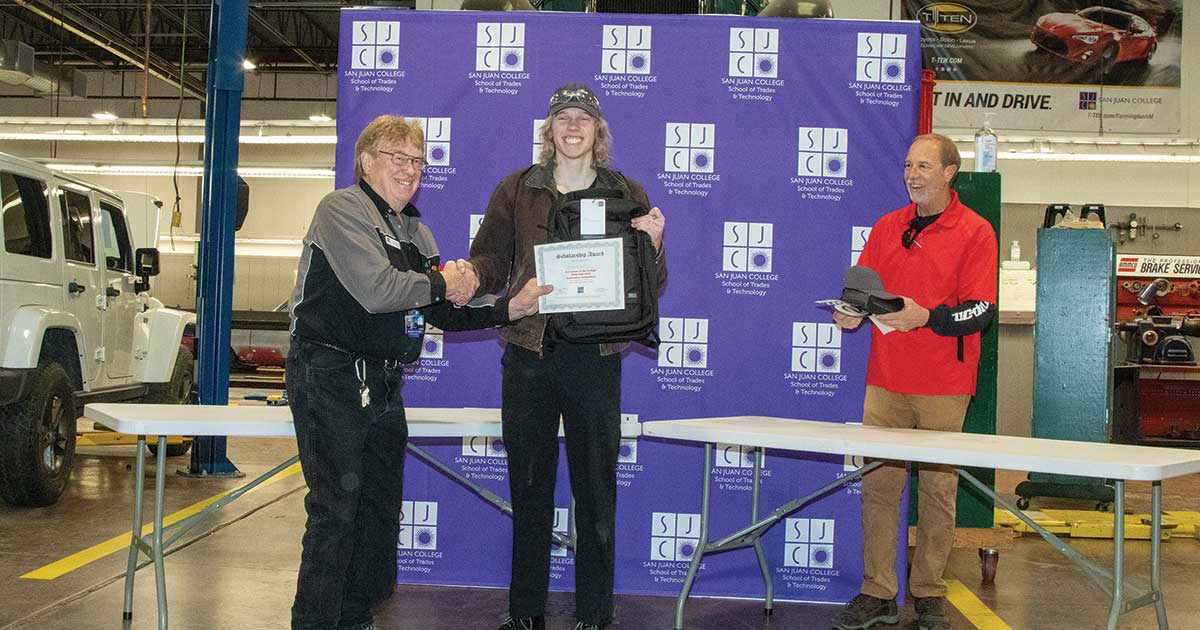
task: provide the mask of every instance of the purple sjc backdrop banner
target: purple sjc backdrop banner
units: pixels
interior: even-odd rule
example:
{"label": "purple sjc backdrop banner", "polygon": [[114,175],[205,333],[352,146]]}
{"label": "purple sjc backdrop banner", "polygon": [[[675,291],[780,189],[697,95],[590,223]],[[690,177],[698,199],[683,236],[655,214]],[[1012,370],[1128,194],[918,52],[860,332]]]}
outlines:
{"label": "purple sjc backdrop banner", "polygon": [[[353,183],[353,141],[371,118],[386,113],[418,118],[425,127],[429,166],[415,201],[446,259],[465,257],[495,185],[507,174],[530,164],[537,150],[537,132],[554,87],[573,81],[587,82],[596,92],[615,136],[614,167],[641,184],[667,217],[668,286],[660,302],[662,344],[657,352],[636,348],[625,357],[622,408],[628,422],[754,414],[841,422],[860,421],[869,333],[840,333],[813,300],[839,295],[843,269],[855,261],[876,218],[908,202],[901,175],[907,144],[916,132],[920,59],[916,23],[649,15],[443,12],[355,9],[342,12],[336,186]],[[699,446],[644,439],[623,441],[619,471],[617,590],[626,593],[677,595],[698,540],[703,450]],[[408,458],[405,514],[398,558],[401,582],[507,587],[512,520],[415,458]],[[780,600],[844,601],[856,594],[862,574],[858,487],[853,484],[802,509],[766,535],[766,552]],[[404,387],[407,405],[499,407],[501,346],[492,331],[445,335],[433,330]],[[763,512],[827,483],[848,469],[842,458],[768,451],[762,478]],[[719,444],[714,465],[712,536],[719,536],[749,522],[752,450]],[[467,436],[461,440],[420,443],[441,461],[502,496],[508,496],[503,443]],[[752,549],[707,556],[694,592],[702,595],[761,596],[762,585]],[[552,589],[572,589],[574,556],[555,548],[552,560]],[[568,532],[572,521],[565,461],[559,464],[556,525]]]}

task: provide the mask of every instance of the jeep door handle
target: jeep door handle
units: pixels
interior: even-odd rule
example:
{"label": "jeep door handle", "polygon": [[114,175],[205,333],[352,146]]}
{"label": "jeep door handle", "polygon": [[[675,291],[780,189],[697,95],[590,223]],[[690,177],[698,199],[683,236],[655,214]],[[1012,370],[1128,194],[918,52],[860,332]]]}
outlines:
{"label": "jeep door handle", "polygon": [[74,281],[71,281],[68,286],[69,293],[76,294],[82,293],[86,290],[86,286],[80,284]]}
{"label": "jeep door handle", "polygon": [[112,298],[118,297],[122,292],[118,289],[110,286],[106,288],[105,293],[107,297]]}

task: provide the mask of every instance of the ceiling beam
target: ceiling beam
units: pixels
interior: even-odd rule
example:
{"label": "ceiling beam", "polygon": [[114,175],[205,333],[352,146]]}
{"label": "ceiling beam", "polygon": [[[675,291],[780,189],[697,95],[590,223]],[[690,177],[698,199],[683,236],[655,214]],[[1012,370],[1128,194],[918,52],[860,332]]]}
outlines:
{"label": "ceiling beam", "polygon": [[55,4],[47,0],[14,0],[15,4],[109,52],[136,67],[141,68],[169,84],[180,87],[189,95],[202,101],[206,99],[206,89],[203,83],[193,77],[181,76],[174,66],[155,54],[150,54],[148,67],[144,58],[144,51],[134,42],[105,23]]}
{"label": "ceiling beam", "polygon": [[326,72],[325,68],[304,50],[298,46],[283,33],[259,14],[255,9],[249,9],[249,16],[256,27],[268,33],[290,48],[292,52],[311,66],[318,72]]}
{"label": "ceiling beam", "polygon": [[[30,15],[27,11],[17,9],[9,12],[8,7],[2,7],[0,11],[0,16],[11,19],[0,20],[0,39],[12,39],[26,43],[34,47],[36,53],[43,57],[57,52],[40,47],[41,43],[61,40],[59,38],[31,23],[22,17]],[[69,45],[63,45],[59,42],[62,53],[77,57],[101,69],[111,69],[112,63],[104,63],[80,49]]]}

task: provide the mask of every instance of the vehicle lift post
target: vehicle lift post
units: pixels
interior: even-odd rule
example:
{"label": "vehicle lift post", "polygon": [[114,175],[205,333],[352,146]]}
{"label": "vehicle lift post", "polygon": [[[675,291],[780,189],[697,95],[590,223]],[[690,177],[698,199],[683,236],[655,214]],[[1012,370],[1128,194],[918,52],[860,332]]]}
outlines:
{"label": "vehicle lift post", "polygon": [[[230,339],[236,210],[238,147],[241,99],[244,85],[243,59],[246,53],[248,9],[247,0],[213,0],[210,27],[212,35],[209,47],[201,226],[199,247],[197,312],[198,382],[200,404],[228,404]],[[226,456],[227,437],[197,437],[194,441],[188,475],[244,476]]]}

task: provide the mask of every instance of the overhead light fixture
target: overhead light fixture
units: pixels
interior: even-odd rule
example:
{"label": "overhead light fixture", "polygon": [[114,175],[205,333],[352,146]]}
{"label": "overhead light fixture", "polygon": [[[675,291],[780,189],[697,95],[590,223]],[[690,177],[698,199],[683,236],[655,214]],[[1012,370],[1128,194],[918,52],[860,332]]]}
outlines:
{"label": "overhead light fixture", "polygon": [[92,118],[103,121],[114,121],[119,119],[119,116],[109,111],[97,111],[91,114]]}
{"label": "overhead light fixture", "polygon": [[[1004,154],[1004,160],[1025,161],[1071,162],[1088,162],[1154,164],[1200,164],[1200,155],[1170,155],[1136,154],[1068,153],[1045,153],[1028,151],[1018,152],[1010,148],[1010,152]],[[973,151],[960,151],[960,157],[973,159],[975,155]]]}
{"label": "overhead light fixture", "polygon": [[[104,133],[112,130],[109,126],[92,133],[87,133],[77,130],[63,130],[34,133],[18,133],[0,132],[0,141],[63,141],[88,142],[172,143],[179,142],[183,144],[203,144],[204,135],[182,135],[177,138],[173,135],[159,134],[146,135],[125,133]],[[337,143],[337,135],[311,135],[271,136],[243,135],[238,138],[240,144],[303,145],[332,145]]]}
{"label": "overhead light fixture", "polygon": [[331,117],[324,113],[316,113],[318,114],[313,114],[308,117],[310,121],[318,123],[327,123],[333,120]]}
{"label": "overhead light fixture", "polygon": [[252,71],[256,70],[257,66],[253,61],[248,58],[243,60],[242,65],[243,69],[247,71]]}
{"label": "overhead light fixture", "polygon": [[[168,176],[175,175],[200,177],[203,173],[203,166],[182,166],[176,167],[169,165],[74,163],[46,163],[46,167],[60,172],[83,175],[128,176]],[[237,167],[238,175],[247,178],[323,179],[334,179],[334,170],[326,168],[283,167]]]}

